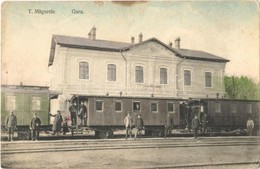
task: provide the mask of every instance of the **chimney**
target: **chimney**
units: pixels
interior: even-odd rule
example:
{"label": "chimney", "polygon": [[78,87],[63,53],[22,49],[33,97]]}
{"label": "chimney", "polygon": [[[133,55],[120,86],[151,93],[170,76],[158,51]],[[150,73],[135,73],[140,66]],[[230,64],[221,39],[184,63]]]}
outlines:
{"label": "chimney", "polygon": [[180,37],[179,37],[175,39],[175,47],[176,49],[180,49],[180,41],[181,41]]}
{"label": "chimney", "polygon": [[169,42],[169,45],[171,49],[173,44],[172,43],[172,42]]}
{"label": "chimney", "polygon": [[96,39],[96,27],[95,26],[93,27],[92,28],[88,34],[88,38],[94,40]]}
{"label": "chimney", "polygon": [[139,43],[141,43],[143,38],[143,36],[141,32],[139,35]]}
{"label": "chimney", "polygon": [[134,43],[134,37],[132,35],[131,39],[131,43],[135,44]]}

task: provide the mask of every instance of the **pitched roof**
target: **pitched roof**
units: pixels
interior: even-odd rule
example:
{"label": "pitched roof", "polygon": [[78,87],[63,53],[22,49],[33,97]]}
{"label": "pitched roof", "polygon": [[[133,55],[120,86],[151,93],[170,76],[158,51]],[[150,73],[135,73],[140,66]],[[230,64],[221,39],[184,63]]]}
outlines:
{"label": "pitched roof", "polygon": [[88,38],[76,37],[67,36],[61,35],[55,35],[53,36],[55,39],[57,44],[64,46],[87,48],[91,48],[107,50],[117,51],[123,48],[133,45],[134,44],[129,43],[119,42],[103,40],[93,40]]}
{"label": "pitched roof", "polygon": [[223,58],[206,52],[194,50],[184,49],[175,49],[177,53],[178,53],[183,57],[185,57],[190,59],[194,59],[198,60],[197,59],[201,60],[201,59],[205,60],[220,61],[225,62],[229,62],[229,60]]}
{"label": "pitched roof", "polygon": [[147,40],[140,43],[133,44],[131,43],[119,42],[103,40],[93,40],[88,38],[76,37],[60,35],[53,35],[52,39],[50,55],[49,60],[49,67],[53,63],[56,44],[66,47],[77,48],[106,51],[112,51],[116,52],[125,51],[148,42],[150,41],[154,41],[162,45],[166,48],[170,50],[175,53],[176,56],[189,59],[202,60],[211,61],[224,62],[228,62],[229,60],[223,58],[212,54],[200,51],[184,49],[179,49],[173,48],[167,45],[159,40],[155,38],[151,38]]}

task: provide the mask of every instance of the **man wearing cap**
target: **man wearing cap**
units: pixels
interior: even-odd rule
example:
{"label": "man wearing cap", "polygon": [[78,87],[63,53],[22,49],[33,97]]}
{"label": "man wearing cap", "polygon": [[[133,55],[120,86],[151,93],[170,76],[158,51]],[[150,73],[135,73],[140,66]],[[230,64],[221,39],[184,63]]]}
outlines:
{"label": "man wearing cap", "polygon": [[61,131],[61,126],[63,119],[62,118],[61,111],[59,110],[57,110],[57,114],[54,115],[50,114],[50,116],[54,117],[53,125],[52,129],[53,131],[53,135],[57,134],[58,135]]}
{"label": "man wearing cap", "polygon": [[194,138],[197,138],[198,136],[198,131],[200,123],[200,122],[197,115],[195,115],[194,119],[192,121],[192,125],[194,132]]}
{"label": "man wearing cap", "polygon": [[9,115],[6,117],[6,121],[5,125],[8,131],[8,141],[13,141],[14,131],[16,129],[17,125],[17,119],[15,115],[14,115],[12,110],[11,110]]}
{"label": "man wearing cap", "polygon": [[136,127],[135,138],[136,140],[137,136],[139,133],[144,127],[143,119],[142,118],[140,114],[138,114],[136,122]]}
{"label": "man wearing cap", "polygon": [[33,118],[32,118],[30,126],[31,132],[31,134],[32,140],[36,140],[37,141],[39,137],[39,129],[41,128],[39,128],[41,124],[41,120],[37,117],[37,113],[35,113]]}
{"label": "man wearing cap", "polygon": [[131,130],[132,126],[132,122],[133,122],[132,118],[130,114],[130,112],[128,112],[126,118],[125,116],[124,122],[126,129],[126,134],[125,139],[129,138],[128,137],[128,132],[129,134],[131,139],[132,131]]}
{"label": "man wearing cap", "polygon": [[75,101],[74,104],[73,102],[69,108],[70,113],[71,117],[71,121],[72,125],[75,125],[76,124],[77,112],[77,106]]}
{"label": "man wearing cap", "polygon": [[165,122],[165,135],[164,135],[166,139],[168,134],[170,135],[172,131],[173,124],[173,120],[171,116],[170,118],[170,114],[168,112]]}

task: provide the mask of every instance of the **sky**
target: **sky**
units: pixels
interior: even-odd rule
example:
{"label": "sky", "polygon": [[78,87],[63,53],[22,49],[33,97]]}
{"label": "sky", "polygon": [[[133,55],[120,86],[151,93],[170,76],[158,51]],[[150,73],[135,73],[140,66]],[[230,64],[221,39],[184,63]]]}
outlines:
{"label": "sky", "polygon": [[[137,2],[123,2],[93,1],[65,2],[49,1],[45,2],[36,1],[32,2],[3,2],[1,8],[1,46],[1,84],[18,85],[21,81],[23,84],[44,85],[49,85],[49,77],[51,76],[48,70],[48,62],[52,35],[56,34],[83,37],[88,37],[89,32],[94,25],[97,29],[97,39],[125,42],[130,42],[131,36],[137,37],[142,32],[144,40],[154,37],[167,44],[174,41],[177,37],[181,37],[181,48],[204,51],[230,60],[226,66],[226,76],[247,76],[257,82],[259,82],[260,71],[259,67],[260,63],[259,56],[260,51],[259,46],[259,35],[260,19],[259,4],[255,1],[159,1]],[[55,14],[43,14],[29,13],[30,8],[32,12],[38,9],[45,10],[54,10]],[[72,9],[80,10],[85,14],[73,14]]]}

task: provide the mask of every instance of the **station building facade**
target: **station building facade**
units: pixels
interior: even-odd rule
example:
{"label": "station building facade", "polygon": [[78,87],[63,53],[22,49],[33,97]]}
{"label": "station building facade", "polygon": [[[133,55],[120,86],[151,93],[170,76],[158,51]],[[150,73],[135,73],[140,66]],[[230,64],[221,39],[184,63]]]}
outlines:
{"label": "station building facade", "polygon": [[230,60],[205,52],[180,48],[180,38],[176,38],[174,48],[171,42],[167,45],[156,38],[151,38],[144,41],[141,33],[137,42],[135,44],[133,36],[130,43],[119,42],[96,39],[96,30],[94,27],[90,32],[88,37],[75,37],[60,35],[53,35],[49,60],[49,70],[52,74],[50,90],[56,90],[62,93],[56,101],[58,105],[54,109],[59,109],[66,110],[68,106],[66,101],[68,101],[76,94],[84,95],[107,96],[161,97],[188,98],[223,97],[225,92],[224,83],[225,68],[226,63]]}

